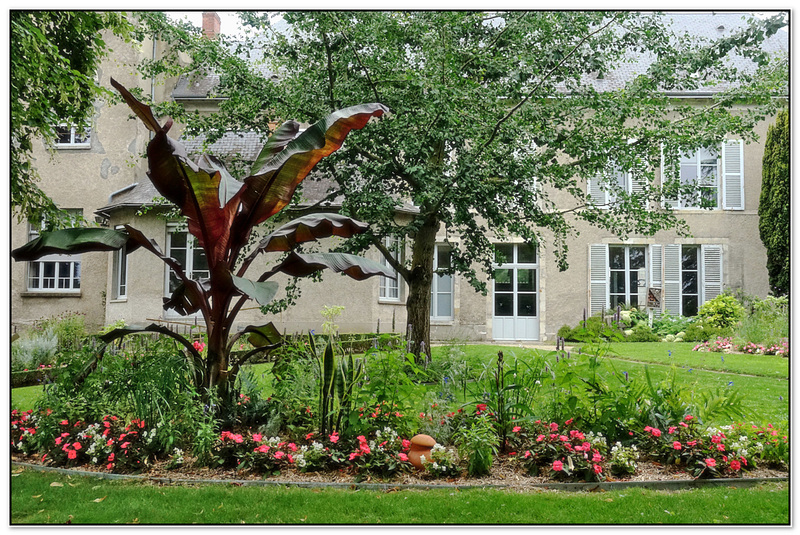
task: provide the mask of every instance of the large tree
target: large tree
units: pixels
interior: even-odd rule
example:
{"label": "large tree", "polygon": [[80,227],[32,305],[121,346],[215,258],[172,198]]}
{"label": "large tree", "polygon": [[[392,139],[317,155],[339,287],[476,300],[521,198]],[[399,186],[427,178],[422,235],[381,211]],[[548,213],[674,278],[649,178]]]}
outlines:
{"label": "large tree", "polygon": [[787,110],[782,110],[777,116],[775,123],[769,127],[764,150],[762,178],[762,187],[759,205],[759,230],[762,241],[767,249],[767,264],[770,288],[775,295],[787,295],[790,287],[790,208],[789,155],[790,144],[789,123],[789,115]]}
{"label": "large tree", "polygon": [[53,222],[63,219],[59,210],[37,184],[38,176],[32,160],[34,143],[43,140],[48,144],[57,138],[56,127],[62,124],[80,127],[92,117],[96,100],[108,94],[108,90],[97,85],[96,71],[101,61],[109,52],[105,40],[105,30],[126,39],[131,39],[133,26],[122,12],[64,11],[11,11],[10,81],[11,119],[10,183],[11,205],[18,219],[37,220],[44,217]]}
{"label": "large tree", "polygon": [[[717,145],[727,133],[752,141],[754,125],[775,109],[774,93],[785,93],[784,64],[773,64],[761,51],[761,42],[785,24],[780,17],[751,21],[744,29],[710,41],[674,34],[662,15],[627,12],[426,12],[293,12],[284,14],[279,27],[270,26],[268,17],[245,15],[261,41],[241,47],[280,75],[279,83],[268,82],[245,63],[229,63],[220,73],[218,96],[227,97],[216,116],[196,119],[204,130],[266,130],[276,118],[292,117],[310,122],[340,107],[367,100],[381,102],[392,111],[369,132],[355,133],[341,150],[318,168],[336,183],[328,198],[343,197],[343,212],[371,223],[370,231],[361,236],[357,247],[377,246],[408,286],[407,311],[415,353],[419,354],[423,341],[429,349],[429,309],[436,234],[444,226],[452,249],[450,272],[462,274],[478,291],[487,291],[482,271],[490,272],[496,258],[492,240],[514,235],[538,246],[551,245],[560,270],[567,268],[568,241],[582,221],[624,237],[633,234],[650,235],[664,228],[688,229],[662,201],[661,187],[653,182],[665,147],[666,164],[673,165],[679,153]],[[587,193],[586,179],[611,175],[616,168],[636,173],[638,187],[630,194],[607,181],[615,201],[600,207]],[[699,89],[724,79],[732,89],[718,93],[709,105],[699,106],[670,98],[669,93]],[[385,236],[404,238],[411,248],[410,258],[398,261],[382,243]],[[753,71],[738,70],[724,59],[733,51],[753,61]],[[638,58],[648,59],[640,75],[620,81],[619,69],[637,66]],[[410,201],[414,208],[410,221],[397,220],[397,208]],[[671,184],[671,195],[683,186]],[[736,108],[745,99],[751,106]]]}

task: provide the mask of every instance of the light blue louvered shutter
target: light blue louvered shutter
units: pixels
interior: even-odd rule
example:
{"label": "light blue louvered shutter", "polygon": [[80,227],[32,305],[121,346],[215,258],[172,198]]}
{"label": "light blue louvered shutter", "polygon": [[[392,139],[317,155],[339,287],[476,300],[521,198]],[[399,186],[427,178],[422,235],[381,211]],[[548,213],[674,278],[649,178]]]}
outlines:
{"label": "light blue louvered shutter", "polygon": [[728,210],[744,210],[745,206],[744,197],[743,152],[743,144],[742,140],[726,140],[722,145],[722,164],[721,181],[723,204],[723,209]]}
{"label": "light blue louvered shutter", "polygon": [[669,244],[664,246],[664,265],[663,294],[664,310],[673,315],[681,315],[681,245],[677,244]]}
{"label": "light blue louvered shutter", "polygon": [[603,187],[603,177],[600,175],[588,179],[588,195],[591,200],[596,206],[603,207],[607,204],[607,193]]}
{"label": "light blue louvered shutter", "polygon": [[704,303],[714,298],[722,293],[722,247],[719,245],[702,245],[701,249],[703,273],[703,291],[702,298]]}
{"label": "light blue louvered shutter", "polygon": [[[650,285],[655,288],[663,288],[662,276],[663,266],[663,261],[662,256],[663,246],[659,244],[650,245]],[[662,310],[662,308],[653,309],[655,317],[660,317]],[[662,295],[662,307],[663,309],[663,297]]]}
{"label": "light blue louvered shutter", "polygon": [[606,244],[591,244],[589,254],[590,290],[590,314],[594,314],[608,309],[608,283],[609,279],[608,270],[608,248]]}

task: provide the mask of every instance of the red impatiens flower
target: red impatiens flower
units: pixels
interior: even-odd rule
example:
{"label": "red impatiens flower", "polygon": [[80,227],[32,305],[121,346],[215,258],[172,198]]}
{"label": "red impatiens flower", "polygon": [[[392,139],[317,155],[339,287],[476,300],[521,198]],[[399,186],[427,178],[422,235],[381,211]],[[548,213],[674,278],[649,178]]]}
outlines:
{"label": "red impatiens flower", "polygon": [[563,469],[563,464],[561,461],[555,460],[552,465],[552,469],[555,471],[562,471]]}
{"label": "red impatiens flower", "polygon": [[408,461],[408,457],[407,454],[400,452],[402,453],[398,453],[398,456],[401,461]]}
{"label": "red impatiens flower", "polygon": [[600,474],[602,472],[602,468],[600,465],[596,464],[594,464],[593,467],[593,469],[596,474]]}
{"label": "red impatiens flower", "polygon": [[515,426],[512,430],[512,432],[516,433],[520,432],[522,428],[519,426]]}
{"label": "red impatiens flower", "polygon": [[716,460],[712,458],[707,458],[705,461],[705,462],[707,466],[712,468],[716,466]]}
{"label": "red impatiens flower", "polygon": [[673,441],[673,448],[676,450],[681,450],[682,448],[682,446],[680,442],[679,441],[675,441],[674,443]]}

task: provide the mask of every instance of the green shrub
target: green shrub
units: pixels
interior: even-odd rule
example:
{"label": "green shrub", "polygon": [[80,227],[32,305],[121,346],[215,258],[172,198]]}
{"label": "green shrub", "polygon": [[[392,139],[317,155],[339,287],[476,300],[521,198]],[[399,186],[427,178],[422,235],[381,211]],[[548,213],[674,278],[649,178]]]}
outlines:
{"label": "green shrub", "polygon": [[745,313],[744,307],[731,294],[721,294],[701,306],[698,311],[698,317],[707,325],[720,328],[732,328],[744,317]]}
{"label": "green shrub", "polygon": [[35,328],[40,331],[52,331],[56,336],[58,340],[58,351],[68,351],[78,349],[82,341],[88,334],[85,324],[84,314],[80,313],[67,313],[51,318],[45,319],[38,321]]}
{"label": "green shrub", "polygon": [[674,336],[681,332],[685,332],[688,327],[695,321],[694,319],[681,316],[676,316],[672,315],[667,312],[663,312],[660,317],[654,319],[652,327],[653,332],[661,337],[665,337],[670,334]]}
{"label": "green shrub", "polygon": [[497,452],[498,438],[491,423],[484,414],[475,419],[469,427],[464,427],[456,434],[455,439],[459,455],[467,460],[467,470],[470,476],[474,477],[488,474],[492,465],[494,456]]}
{"label": "green shrub", "polygon": [[643,323],[639,323],[631,330],[631,334],[627,335],[626,341],[633,342],[656,342],[660,341],[660,337],[654,333],[648,325]]}
{"label": "green shrub", "polygon": [[687,327],[683,336],[683,340],[687,342],[704,342],[717,339],[718,338],[726,338],[732,336],[732,329],[715,327],[708,325],[703,322],[695,322]]}
{"label": "green shrub", "polygon": [[32,370],[38,368],[43,365],[47,366],[54,364],[58,347],[58,339],[56,333],[51,329],[37,330],[32,331],[24,337],[18,339],[12,343],[11,350],[11,367],[12,371]]}

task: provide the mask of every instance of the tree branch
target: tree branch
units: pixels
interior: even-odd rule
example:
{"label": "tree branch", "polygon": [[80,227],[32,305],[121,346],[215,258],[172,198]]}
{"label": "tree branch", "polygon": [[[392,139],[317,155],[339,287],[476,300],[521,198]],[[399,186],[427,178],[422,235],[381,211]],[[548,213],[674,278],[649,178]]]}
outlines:
{"label": "tree branch", "polygon": [[[363,63],[357,51],[348,37],[344,32],[344,31],[340,29],[339,32],[345,40],[352,51],[358,63],[365,75],[367,79],[368,84],[371,88],[377,102],[381,102],[381,99],[379,95],[376,87],[371,78],[369,71]],[[332,12],[332,15],[336,23],[339,24],[338,18]]]}

